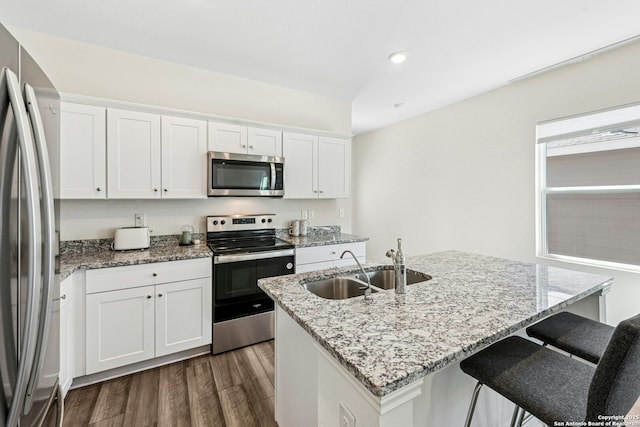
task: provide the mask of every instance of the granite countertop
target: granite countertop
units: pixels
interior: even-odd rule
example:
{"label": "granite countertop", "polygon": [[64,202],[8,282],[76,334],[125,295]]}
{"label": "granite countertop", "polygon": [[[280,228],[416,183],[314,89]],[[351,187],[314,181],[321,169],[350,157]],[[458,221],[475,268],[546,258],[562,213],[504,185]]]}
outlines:
{"label": "granite countertop", "polygon": [[[78,269],[92,269],[189,259],[211,257],[212,253],[205,243],[189,246],[178,246],[180,236],[151,236],[150,248],[143,250],[113,251],[109,248],[113,239],[100,239],[63,242],[63,250],[58,258],[61,280],[65,279]],[[366,241],[368,238],[342,233],[338,226],[325,226],[323,227],[310,227],[311,233],[307,236],[293,237],[286,234],[287,230],[278,230],[278,237],[291,243],[298,247],[318,246],[323,245]],[[205,238],[201,234],[199,238]]]}
{"label": "granite countertop", "polygon": [[[299,283],[356,272],[352,267],[326,270],[259,280],[259,286],[343,366],[375,396],[381,397],[466,357],[472,353],[566,306],[601,290],[608,290],[614,280],[604,276],[456,251],[448,251],[425,255],[408,257],[407,268],[431,275],[431,280],[407,286],[404,303],[397,301],[394,290],[373,293],[370,303],[359,297],[342,300],[325,300],[305,290]],[[366,270],[382,269],[389,266],[366,264]]]}
{"label": "granite countertop", "polygon": [[316,234],[305,236],[301,236],[297,237],[285,235],[279,235],[278,237],[295,245],[297,248],[326,245],[367,241],[368,238],[341,232],[334,232],[336,233]]}
{"label": "granite countertop", "polygon": [[359,242],[367,241],[369,238],[341,232],[341,228],[338,226],[310,226],[308,236],[290,236],[287,229],[278,230],[277,237],[294,245],[298,248],[336,244]]}
{"label": "granite countertop", "polygon": [[205,243],[188,246],[179,246],[179,241],[177,237],[158,241],[152,240],[149,248],[142,250],[114,251],[103,245],[98,245],[91,247],[76,248],[62,252],[58,258],[60,275],[62,281],[78,269],[92,269],[132,265],[159,262],[212,257],[212,252]]}

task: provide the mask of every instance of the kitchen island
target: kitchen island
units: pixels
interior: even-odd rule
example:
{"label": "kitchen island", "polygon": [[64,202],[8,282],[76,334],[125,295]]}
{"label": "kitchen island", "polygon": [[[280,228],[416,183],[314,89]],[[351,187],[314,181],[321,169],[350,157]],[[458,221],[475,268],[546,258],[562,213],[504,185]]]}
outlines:
{"label": "kitchen island", "polygon": [[[276,420],[281,427],[297,425],[360,426],[463,425],[474,381],[459,370],[459,361],[505,336],[522,332],[523,328],[557,311],[568,309],[598,319],[602,317],[603,298],[613,280],[603,276],[455,251],[446,252],[407,258],[407,268],[432,276],[431,280],[410,285],[403,299],[399,300],[393,290],[377,292],[369,303],[361,297],[339,300],[322,299],[307,290],[300,284],[329,277],[358,273],[354,268],[333,269],[260,280],[259,285],[276,303]],[[512,406],[485,389],[478,403],[473,425],[497,425],[510,416]],[[366,270],[386,268],[378,265],[365,265]]]}

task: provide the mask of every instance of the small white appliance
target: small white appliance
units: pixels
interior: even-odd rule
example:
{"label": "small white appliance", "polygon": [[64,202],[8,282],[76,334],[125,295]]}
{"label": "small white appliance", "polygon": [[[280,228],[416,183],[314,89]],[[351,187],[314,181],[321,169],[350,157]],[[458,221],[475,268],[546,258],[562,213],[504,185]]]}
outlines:
{"label": "small white appliance", "polygon": [[116,229],[112,248],[112,250],[121,250],[144,249],[148,248],[150,244],[149,229],[148,227],[127,227]]}

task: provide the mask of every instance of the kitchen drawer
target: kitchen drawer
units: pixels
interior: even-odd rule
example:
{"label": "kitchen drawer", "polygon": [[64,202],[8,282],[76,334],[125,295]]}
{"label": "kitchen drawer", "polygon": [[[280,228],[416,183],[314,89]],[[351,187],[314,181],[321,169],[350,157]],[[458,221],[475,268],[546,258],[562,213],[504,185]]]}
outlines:
{"label": "kitchen drawer", "polygon": [[323,261],[325,262],[301,264],[297,263],[296,265],[296,273],[301,273],[326,269],[334,267],[334,261]]}
{"label": "kitchen drawer", "polygon": [[202,259],[183,260],[118,267],[88,270],[86,274],[86,294],[152,285],[208,277],[212,276],[211,258],[200,258]]}
{"label": "kitchen drawer", "polygon": [[331,261],[335,261],[340,259],[340,255],[346,250],[351,250],[357,258],[362,258],[366,257],[366,242],[356,242],[352,243],[336,244],[299,248],[296,249],[296,265]]}

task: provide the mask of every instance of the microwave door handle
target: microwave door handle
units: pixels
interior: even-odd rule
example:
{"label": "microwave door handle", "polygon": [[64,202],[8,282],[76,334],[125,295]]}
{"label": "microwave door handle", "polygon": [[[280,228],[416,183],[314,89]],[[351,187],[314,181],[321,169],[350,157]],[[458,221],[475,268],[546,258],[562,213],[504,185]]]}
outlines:
{"label": "microwave door handle", "polygon": [[40,264],[41,260],[41,247],[42,239],[40,227],[41,223],[39,197],[37,162],[33,142],[33,137],[17,77],[12,71],[5,69],[3,72],[2,85],[6,84],[16,123],[23,176],[26,205],[25,214],[27,221],[27,294],[24,333],[21,345],[20,359],[18,364],[16,384],[7,414],[6,425],[12,427],[17,425],[20,412],[28,383],[34,355],[36,339],[40,297],[38,290],[41,278]]}
{"label": "microwave door handle", "polygon": [[270,188],[271,190],[275,190],[276,184],[276,166],[274,162],[271,162],[270,164],[271,178],[271,183]]}
{"label": "microwave door handle", "polygon": [[47,147],[43,124],[34,89],[29,85],[25,83],[25,98],[30,119],[33,130],[36,153],[39,167],[42,196],[42,214],[43,244],[42,289],[41,304],[34,361],[31,372],[31,377],[27,387],[27,394],[23,412],[25,416],[31,409],[34,396],[34,391],[44,362],[45,350],[47,343],[50,318],[51,293],[53,282],[55,256],[54,249],[55,236],[54,231],[54,215],[53,188]]}

